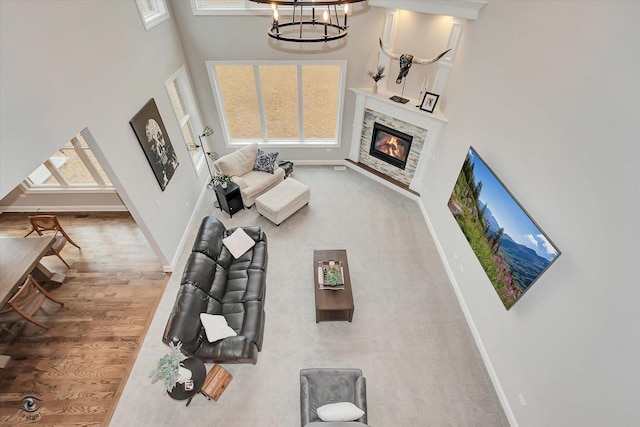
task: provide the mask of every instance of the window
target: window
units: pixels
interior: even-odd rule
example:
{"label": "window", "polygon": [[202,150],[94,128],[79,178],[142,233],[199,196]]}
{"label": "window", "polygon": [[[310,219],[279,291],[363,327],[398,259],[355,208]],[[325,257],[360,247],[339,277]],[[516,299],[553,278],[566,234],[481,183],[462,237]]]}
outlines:
{"label": "window", "polygon": [[202,163],[204,158],[202,149],[198,148],[195,144],[199,144],[198,135],[202,132],[203,128],[201,124],[185,66],[182,66],[166,83],[166,88],[182,134],[185,143],[191,159],[197,174],[201,169]]}
{"label": "window", "polygon": [[28,177],[23,183],[28,189],[105,189],[112,189],[113,185],[100,165],[82,135],[78,135],[67,143],[32,173]]}
{"label": "window", "polygon": [[256,12],[261,13],[272,14],[270,6],[252,2],[248,0],[191,0],[192,11],[194,15],[222,15],[245,14],[255,14]]}
{"label": "window", "polygon": [[346,69],[346,61],[287,63],[280,62],[236,63],[208,61],[207,65],[211,78],[214,94],[225,133],[225,138],[228,144],[244,144],[252,142],[259,142],[263,144],[335,146],[339,144],[338,137],[340,133],[343,91]]}
{"label": "window", "polygon": [[146,31],[150,29],[156,25],[168,19],[170,17],[165,0],[134,0],[137,6]]}

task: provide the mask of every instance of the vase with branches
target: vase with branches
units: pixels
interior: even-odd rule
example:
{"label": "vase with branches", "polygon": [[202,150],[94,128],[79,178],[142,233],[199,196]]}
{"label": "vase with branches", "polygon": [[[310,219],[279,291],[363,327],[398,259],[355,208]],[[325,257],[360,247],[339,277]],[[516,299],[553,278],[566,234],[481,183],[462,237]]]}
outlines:
{"label": "vase with branches", "polygon": [[379,64],[375,72],[373,71],[369,71],[368,73],[370,77],[374,80],[373,91],[373,93],[377,93],[378,85],[378,81],[385,77],[384,70],[385,72],[385,67]]}

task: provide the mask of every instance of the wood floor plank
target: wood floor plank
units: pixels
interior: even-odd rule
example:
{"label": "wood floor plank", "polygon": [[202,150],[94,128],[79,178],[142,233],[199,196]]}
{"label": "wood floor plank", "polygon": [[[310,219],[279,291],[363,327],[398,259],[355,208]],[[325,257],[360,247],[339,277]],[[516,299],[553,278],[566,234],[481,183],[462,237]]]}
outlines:
{"label": "wood floor plank", "polygon": [[[66,244],[61,256],[72,266],[68,271],[60,260],[49,256],[43,261],[50,270],[66,273],[67,279],[63,285],[46,288],[52,295],[65,303],[64,307],[48,302],[35,317],[51,327],[48,331],[26,322],[21,322],[13,327],[16,337],[6,333],[0,336],[0,354],[9,354],[12,359],[6,369],[0,369],[0,426],[33,423],[21,416],[21,393],[28,391],[41,393],[38,424],[62,426],[107,426],[110,420],[169,277],[130,215],[119,213],[90,213],[58,214],[61,224],[82,249]],[[23,237],[30,229],[26,214],[5,213],[0,215],[0,237]]]}

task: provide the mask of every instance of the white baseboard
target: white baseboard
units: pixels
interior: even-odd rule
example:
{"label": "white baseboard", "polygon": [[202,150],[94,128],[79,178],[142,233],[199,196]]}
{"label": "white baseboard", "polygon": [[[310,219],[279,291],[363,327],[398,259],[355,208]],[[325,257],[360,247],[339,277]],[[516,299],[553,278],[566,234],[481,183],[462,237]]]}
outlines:
{"label": "white baseboard", "polygon": [[455,293],[473,337],[480,353],[483,361],[498,397],[509,422],[512,427],[518,427],[518,423],[494,368],[488,353],[462,294],[453,272],[448,262],[443,248],[436,234],[432,223],[421,200],[418,203],[433,239]]}
{"label": "white baseboard", "polygon": [[295,172],[295,165],[321,166],[327,166],[344,165],[346,160],[293,160],[294,166],[294,174]]}
{"label": "white baseboard", "polygon": [[49,206],[49,205],[44,208],[40,206],[0,206],[0,213],[7,212],[104,212],[127,211],[129,210],[123,205],[75,205]]}

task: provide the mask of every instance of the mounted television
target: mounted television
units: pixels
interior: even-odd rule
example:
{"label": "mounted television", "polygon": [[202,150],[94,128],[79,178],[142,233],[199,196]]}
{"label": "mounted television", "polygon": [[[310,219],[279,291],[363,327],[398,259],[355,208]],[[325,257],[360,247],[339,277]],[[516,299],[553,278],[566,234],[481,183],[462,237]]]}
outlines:
{"label": "mounted television", "polygon": [[559,256],[560,252],[557,248],[527,213],[472,147],[470,147],[449,200],[448,206],[485,271],[504,306],[508,310],[515,304]]}

